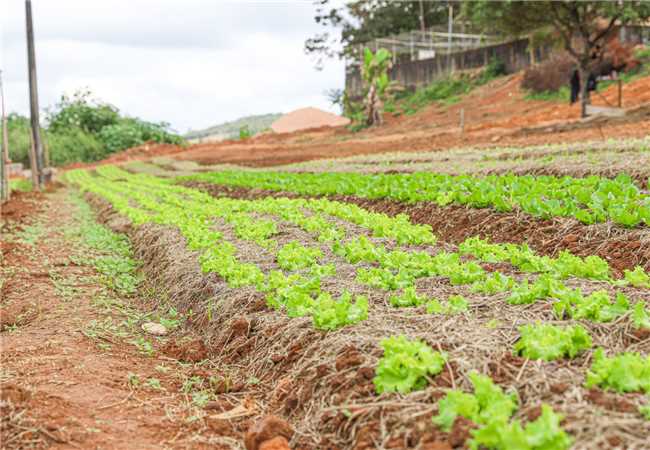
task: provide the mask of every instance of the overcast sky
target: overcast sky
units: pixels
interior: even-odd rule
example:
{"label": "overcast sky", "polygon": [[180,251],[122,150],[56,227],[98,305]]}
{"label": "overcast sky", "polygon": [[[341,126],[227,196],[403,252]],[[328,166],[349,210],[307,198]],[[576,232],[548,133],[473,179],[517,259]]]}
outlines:
{"label": "overcast sky", "polygon": [[[337,60],[328,61],[323,71],[315,71],[312,58],[303,53],[304,40],[320,29],[313,21],[314,6],[310,0],[32,0],[40,101],[41,109],[56,102],[60,95],[87,87],[101,99],[113,104],[125,113],[152,121],[168,121],[179,132],[202,128],[246,115],[289,111],[306,105],[333,110],[323,93],[326,89],[344,87],[344,64]],[[2,29],[2,54],[0,58],[8,110],[27,114],[29,109],[26,58],[24,0],[0,0],[0,18]]]}

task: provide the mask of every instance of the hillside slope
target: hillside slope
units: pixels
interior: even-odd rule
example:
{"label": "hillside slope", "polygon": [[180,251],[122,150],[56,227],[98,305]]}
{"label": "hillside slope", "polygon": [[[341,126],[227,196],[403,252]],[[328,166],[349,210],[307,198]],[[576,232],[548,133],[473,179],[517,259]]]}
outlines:
{"label": "hillside slope", "polygon": [[230,139],[238,137],[240,129],[244,126],[248,126],[249,130],[253,133],[257,133],[270,127],[270,125],[282,115],[281,113],[272,113],[268,114],[245,116],[233,121],[223,123],[200,130],[194,130],[187,133],[184,137],[189,140],[198,140],[213,137],[221,139]]}
{"label": "hillside slope", "polygon": [[[556,143],[566,143],[630,137],[644,137],[650,134],[650,76],[637,79],[623,86],[623,105],[629,113],[623,118],[580,120],[580,105],[554,101],[529,100],[520,88],[521,73],[506,77],[497,79],[473,91],[451,106],[432,104],[412,115],[393,116],[387,113],[385,125],[354,133],[344,128],[326,128],[279,134],[264,134],[245,141],[208,142],[191,145],[185,149],[150,146],[146,152],[129,151],[111,157],[105,162],[115,162],[147,159],[154,156],[167,155],[176,159],[196,161],[202,164],[232,163],[254,166],[268,166],[312,160],[367,154],[408,151],[432,151],[457,147],[519,146]],[[594,96],[592,104],[605,106],[616,104],[617,86],[613,85]],[[462,133],[459,126],[461,109],[466,119]]]}

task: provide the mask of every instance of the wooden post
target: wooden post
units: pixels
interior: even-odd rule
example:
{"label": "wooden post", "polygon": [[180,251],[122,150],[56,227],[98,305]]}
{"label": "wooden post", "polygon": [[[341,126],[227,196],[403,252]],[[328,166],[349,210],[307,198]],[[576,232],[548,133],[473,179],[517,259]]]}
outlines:
{"label": "wooden post", "polygon": [[1,70],[0,73],[0,94],[2,121],[2,151],[0,155],[0,202],[10,199],[10,193],[8,177],[8,165],[10,162],[8,150],[8,129],[5,108],[3,82],[2,84]]}
{"label": "wooden post", "polygon": [[465,117],[464,112],[464,108],[461,108],[460,111],[460,133],[462,134],[464,133]]}
{"label": "wooden post", "polygon": [[[30,133],[30,163],[36,162],[36,153],[35,149],[33,133]],[[37,172],[33,164],[31,167],[31,177],[33,188],[34,190],[38,190],[38,184],[39,180]]]}
{"label": "wooden post", "polygon": [[622,81],[620,78],[617,80],[618,84],[618,107],[621,108],[622,108]]}
{"label": "wooden post", "polygon": [[37,80],[36,69],[33,26],[32,15],[31,0],[26,0],[25,4],[26,10],[27,48],[28,52],[28,71],[30,94],[30,113],[32,133],[32,138],[35,160],[31,161],[32,165],[32,171],[36,171],[36,178],[37,182],[33,188],[37,190],[42,190],[45,182],[44,175],[44,167],[43,148],[40,127]]}

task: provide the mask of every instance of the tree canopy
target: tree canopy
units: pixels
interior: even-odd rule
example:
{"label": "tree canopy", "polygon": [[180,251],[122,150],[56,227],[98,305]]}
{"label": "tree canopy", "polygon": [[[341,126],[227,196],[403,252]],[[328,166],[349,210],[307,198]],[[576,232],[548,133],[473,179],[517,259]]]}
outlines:
{"label": "tree canopy", "polygon": [[582,81],[582,115],[585,116],[588,94],[585,82],[589,75],[592,63],[602,58],[606,48],[606,44],[618,27],[634,22],[645,21],[650,15],[650,2],[641,0],[597,1],[581,1],[559,0],[529,2],[520,0],[511,0],[499,2],[484,0],[463,2],[463,15],[477,26],[487,30],[497,30],[509,36],[529,35],[536,30],[548,27],[555,33],[566,51],[574,59]]}
{"label": "tree canopy", "polygon": [[[314,21],[325,29],[322,33],[318,33],[305,41],[305,52],[316,57],[318,67],[327,58],[350,56],[354,54],[356,45],[377,38],[412,30],[420,29],[422,25],[429,27],[437,24],[446,23],[448,11],[448,2],[438,1],[424,1],[357,0],[347,3],[340,7],[334,7],[331,0],[315,0],[316,10]],[[340,36],[335,33],[335,29],[340,29]]]}

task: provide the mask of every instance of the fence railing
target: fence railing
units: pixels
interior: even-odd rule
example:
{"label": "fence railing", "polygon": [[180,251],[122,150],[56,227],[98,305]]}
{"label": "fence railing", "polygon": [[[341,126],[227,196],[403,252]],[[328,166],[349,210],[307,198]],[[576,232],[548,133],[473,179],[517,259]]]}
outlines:
{"label": "fence railing", "polygon": [[[390,69],[389,75],[391,80],[408,89],[413,89],[430,84],[433,80],[446,76],[451,72],[479,68],[487,65],[493,58],[497,58],[505,64],[506,69],[509,73],[524,69],[534,63],[547,58],[551,52],[551,47],[541,47],[530,51],[528,38],[526,38],[509,42],[468,49],[424,59],[399,62]],[[363,86],[359,65],[349,65],[346,69],[346,90],[351,97],[360,97],[363,93]]]}

